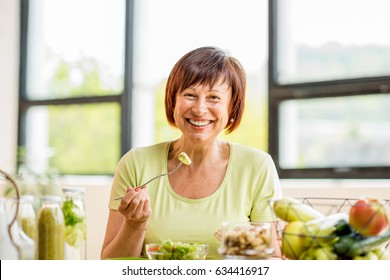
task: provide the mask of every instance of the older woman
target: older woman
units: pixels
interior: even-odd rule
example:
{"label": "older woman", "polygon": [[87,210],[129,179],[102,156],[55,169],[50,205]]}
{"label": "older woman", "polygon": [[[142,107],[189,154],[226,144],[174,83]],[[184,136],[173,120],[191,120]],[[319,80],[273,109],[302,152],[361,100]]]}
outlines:
{"label": "older woman", "polygon": [[[141,256],[145,243],[157,243],[167,239],[185,241],[199,241],[210,245],[208,258],[219,258],[217,250],[221,243],[215,236],[223,221],[271,221],[273,217],[268,204],[269,200],[281,196],[278,176],[273,162],[270,156],[263,151],[218,139],[221,132],[231,133],[239,126],[243,114],[246,85],[246,75],[240,63],[217,47],[202,47],[189,52],[176,63],[171,72],[166,87],[165,106],[168,122],[179,129],[182,133],[180,138],[146,147],[131,149],[119,162],[113,183],[109,205],[110,211],[101,256],[103,258],[130,256]],[[134,188],[142,185],[153,176],[174,170],[179,164],[178,155],[184,151],[193,162],[189,165],[183,165],[175,172],[152,182],[143,188]],[[123,196],[122,200],[114,200],[119,196]]]}

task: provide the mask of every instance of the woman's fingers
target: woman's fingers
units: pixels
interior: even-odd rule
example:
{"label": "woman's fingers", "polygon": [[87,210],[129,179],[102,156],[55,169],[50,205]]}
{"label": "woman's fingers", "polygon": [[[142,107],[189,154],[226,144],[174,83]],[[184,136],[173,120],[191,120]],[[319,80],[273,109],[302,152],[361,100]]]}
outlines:
{"label": "woman's fingers", "polygon": [[120,203],[119,209],[117,210],[126,210],[129,206],[132,200],[133,200],[137,193],[133,188],[128,187],[126,193],[123,197]]}
{"label": "woman's fingers", "polygon": [[134,212],[137,213],[141,213],[143,208],[146,196],[146,192],[141,190],[139,190],[139,196],[137,198],[133,199],[134,201],[134,205],[135,207]]}
{"label": "woman's fingers", "polygon": [[133,189],[137,192],[142,189],[146,188],[146,185],[142,185],[144,186],[136,187]]}
{"label": "woman's fingers", "polygon": [[143,216],[151,214],[150,213],[150,201],[148,193],[146,190],[144,190],[140,201],[137,207],[136,211],[140,213],[142,213]]}
{"label": "woman's fingers", "polygon": [[147,197],[146,197],[143,207],[143,215],[147,217],[149,217],[151,214],[151,210],[152,212],[150,205],[150,201],[149,196],[150,195],[146,194]]}
{"label": "woman's fingers", "polygon": [[125,206],[124,210],[129,209],[130,211],[134,211],[136,209],[142,198],[142,193],[144,192],[140,192],[140,190],[135,188],[128,193],[130,194],[126,194],[124,198],[122,200],[126,206]]}
{"label": "woman's fingers", "polygon": [[144,220],[149,217],[151,212],[149,208],[149,196],[146,190],[142,188],[137,189],[139,190],[131,190],[124,196],[118,209],[127,220]]}
{"label": "woman's fingers", "polygon": [[150,199],[148,194],[146,191],[146,196],[145,201],[143,206],[143,210],[147,212],[150,212],[151,211],[150,206]]}
{"label": "woman's fingers", "polygon": [[135,211],[134,211],[136,216],[134,218],[140,221],[142,221],[146,220],[150,217],[151,213],[149,196],[147,191],[145,190],[142,191],[142,196]]}

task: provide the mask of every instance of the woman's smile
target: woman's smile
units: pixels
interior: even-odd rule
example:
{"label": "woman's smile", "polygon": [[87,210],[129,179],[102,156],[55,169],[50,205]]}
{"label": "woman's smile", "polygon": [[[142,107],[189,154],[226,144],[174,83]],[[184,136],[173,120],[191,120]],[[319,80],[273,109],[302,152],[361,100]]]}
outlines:
{"label": "woman's smile", "polygon": [[185,89],[177,95],[176,104],[174,111],[175,121],[177,126],[183,133],[184,137],[197,141],[216,140],[218,135],[227,125],[229,117],[229,106],[231,98],[231,87],[221,78],[213,86],[205,85],[196,85]]}
{"label": "woman's smile", "polygon": [[193,125],[193,126],[200,127],[204,127],[210,124],[213,121],[208,120],[200,121],[189,119],[187,119],[189,123]]}

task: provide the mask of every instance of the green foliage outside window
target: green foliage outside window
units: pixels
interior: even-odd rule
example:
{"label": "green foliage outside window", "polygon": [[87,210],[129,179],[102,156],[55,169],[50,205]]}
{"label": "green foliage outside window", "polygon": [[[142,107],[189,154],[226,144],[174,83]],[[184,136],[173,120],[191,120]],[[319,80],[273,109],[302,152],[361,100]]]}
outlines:
{"label": "green foliage outside window", "polygon": [[[87,104],[52,106],[48,106],[49,132],[49,146],[53,150],[53,154],[49,161],[50,167],[56,169],[62,174],[113,174],[117,163],[120,157],[120,106],[116,103],[96,103],[94,104]],[[87,59],[70,64],[62,61],[55,72],[50,88],[50,91],[55,98],[68,97],[77,97],[85,95],[107,95],[108,90],[104,86],[102,82],[102,71],[97,62],[92,59]],[[72,73],[78,73],[79,80],[78,83],[72,82]],[[119,81],[114,88],[120,88]]]}

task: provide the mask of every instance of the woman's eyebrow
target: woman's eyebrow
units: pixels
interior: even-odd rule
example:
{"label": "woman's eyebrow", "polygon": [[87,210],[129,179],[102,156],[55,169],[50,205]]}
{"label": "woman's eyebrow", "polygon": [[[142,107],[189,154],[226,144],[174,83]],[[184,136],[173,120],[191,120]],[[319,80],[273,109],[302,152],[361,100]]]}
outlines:
{"label": "woman's eyebrow", "polygon": [[[211,88],[207,91],[210,92],[216,92],[223,93],[226,92],[222,89],[215,88]],[[188,89],[192,90],[196,92],[197,92],[196,88],[195,88],[191,86],[186,89]]]}
{"label": "woman's eyebrow", "polygon": [[216,89],[212,88],[211,90],[210,88],[210,92],[214,92],[225,93],[225,90]]}

